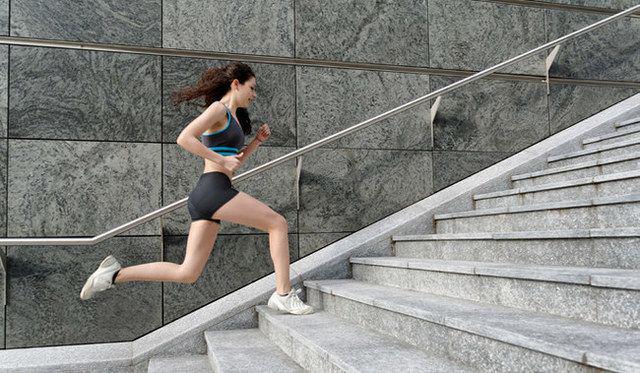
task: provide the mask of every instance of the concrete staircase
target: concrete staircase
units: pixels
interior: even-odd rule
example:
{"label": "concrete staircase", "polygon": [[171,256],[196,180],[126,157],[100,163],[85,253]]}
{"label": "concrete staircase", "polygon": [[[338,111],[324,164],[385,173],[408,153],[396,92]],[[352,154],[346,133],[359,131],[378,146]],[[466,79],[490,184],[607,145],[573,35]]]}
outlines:
{"label": "concrete staircase", "polygon": [[435,234],[392,237],[395,257],[351,257],[353,279],[305,281],[307,301],[319,311],[307,316],[281,315],[263,306],[257,307],[259,329],[205,332],[208,355],[153,358],[149,363],[148,372],[198,372],[399,371],[455,372],[460,371],[640,371],[640,118],[616,124],[611,133],[583,140],[583,150],[548,157],[546,170],[511,176],[512,189],[473,195],[475,210],[434,215]]}

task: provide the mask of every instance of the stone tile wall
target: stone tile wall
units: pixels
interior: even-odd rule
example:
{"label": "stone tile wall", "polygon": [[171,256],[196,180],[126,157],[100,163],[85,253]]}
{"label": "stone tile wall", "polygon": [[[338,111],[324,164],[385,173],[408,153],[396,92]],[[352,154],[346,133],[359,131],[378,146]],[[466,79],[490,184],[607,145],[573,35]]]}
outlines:
{"label": "stone tile wall", "polygon": [[[258,81],[258,99],[250,109],[254,124],[269,123],[273,136],[239,172],[245,171],[460,79],[446,74],[445,69],[477,71],[607,16],[602,13],[471,0],[405,0],[392,2],[340,1],[256,1],[196,2],[181,0],[102,0],[94,2],[27,0],[0,0],[0,35],[199,50],[442,69],[440,74],[425,75],[365,69],[251,63]],[[0,237],[91,237],[186,197],[202,171],[203,161],[175,144],[179,132],[201,111],[193,105],[172,106],[170,93],[197,80],[205,67],[223,65],[226,61],[6,45],[0,47]],[[294,161],[286,163],[235,186],[283,214],[289,225],[290,260],[295,261],[638,92],[637,86],[575,84],[575,78],[639,82],[639,18],[628,19],[562,48],[551,74],[570,81],[552,85],[548,96],[544,83],[520,80],[485,80],[444,96],[431,137],[428,102],[304,156],[297,210]],[[185,207],[95,246],[14,246],[2,249],[8,258],[7,307],[0,314],[0,348],[14,348],[133,340],[273,271],[266,234],[254,228],[224,223],[203,274],[195,284],[127,282],[84,303],[78,296],[84,281],[106,255],[113,254],[126,266],[156,261],[179,263],[183,261],[190,219]],[[633,5],[634,0],[558,0],[551,3],[619,9]],[[515,74],[543,74],[544,53],[506,71]]]}

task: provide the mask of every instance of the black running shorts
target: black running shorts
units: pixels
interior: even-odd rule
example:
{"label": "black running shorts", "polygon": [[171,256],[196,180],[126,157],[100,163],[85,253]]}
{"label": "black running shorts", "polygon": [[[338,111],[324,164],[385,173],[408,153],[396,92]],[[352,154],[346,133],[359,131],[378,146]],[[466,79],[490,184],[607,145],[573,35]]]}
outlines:
{"label": "black running shorts", "polygon": [[208,220],[220,224],[220,220],[211,218],[216,211],[240,192],[231,186],[231,181],[227,175],[221,172],[215,171],[201,174],[195,187],[189,195],[187,206],[192,221],[201,220]]}

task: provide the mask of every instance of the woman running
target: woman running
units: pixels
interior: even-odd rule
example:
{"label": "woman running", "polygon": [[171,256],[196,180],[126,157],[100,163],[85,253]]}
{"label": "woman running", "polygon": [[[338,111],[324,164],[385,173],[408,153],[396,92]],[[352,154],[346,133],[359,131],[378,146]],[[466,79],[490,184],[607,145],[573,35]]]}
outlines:
{"label": "woman running", "polygon": [[203,97],[206,109],[181,132],[176,141],[185,150],[204,158],[204,169],[188,199],[188,210],[192,220],[187,241],[186,253],[183,263],[155,262],[122,268],[119,262],[111,255],[106,257],[95,272],[89,277],[79,295],[84,300],[89,299],[98,292],[114,287],[116,283],[131,281],[162,281],[194,284],[201,274],[213,247],[219,230],[221,220],[256,228],[269,233],[269,248],[275,271],[276,289],[268,301],[268,307],[294,314],[306,314],[314,312],[313,308],[303,303],[291,285],[289,274],[289,258],[288,227],[285,219],[265,204],[234,188],[231,183],[234,171],[245,163],[246,159],[270,136],[270,129],[266,123],[261,126],[252,142],[245,147],[245,136],[251,133],[250,121],[246,109],[256,97],[256,76],[248,65],[240,62],[234,62],[222,67],[207,69],[196,85],[174,93],[172,97],[174,104]]}

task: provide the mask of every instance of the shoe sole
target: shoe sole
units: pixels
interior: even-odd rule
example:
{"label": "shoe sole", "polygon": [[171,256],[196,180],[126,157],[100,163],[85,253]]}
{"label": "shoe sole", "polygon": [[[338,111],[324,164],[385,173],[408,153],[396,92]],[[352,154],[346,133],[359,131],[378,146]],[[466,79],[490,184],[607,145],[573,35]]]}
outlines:
{"label": "shoe sole", "polygon": [[91,299],[92,296],[87,297],[87,291],[93,286],[93,282],[97,276],[103,272],[105,268],[117,263],[117,260],[111,254],[103,260],[96,271],[88,278],[83,287],[80,294],[80,298],[83,300]]}

